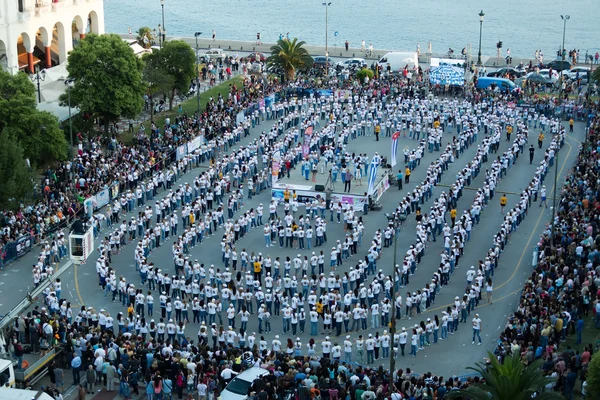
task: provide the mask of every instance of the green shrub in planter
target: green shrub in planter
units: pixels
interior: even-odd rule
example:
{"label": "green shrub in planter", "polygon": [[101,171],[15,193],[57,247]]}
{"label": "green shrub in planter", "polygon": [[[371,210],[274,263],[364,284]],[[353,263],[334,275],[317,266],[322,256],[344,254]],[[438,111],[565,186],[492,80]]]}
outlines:
{"label": "green shrub in planter", "polygon": [[365,78],[368,77],[370,81],[374,77],[374,73],[371,69],[363,68],[356,73],[356,77],[360,80],[361,84],[365,82]]}

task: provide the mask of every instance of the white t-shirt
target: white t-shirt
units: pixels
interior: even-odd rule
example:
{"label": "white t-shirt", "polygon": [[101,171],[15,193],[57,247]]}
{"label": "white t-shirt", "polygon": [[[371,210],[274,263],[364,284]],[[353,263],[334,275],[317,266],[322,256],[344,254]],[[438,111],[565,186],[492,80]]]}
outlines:
{"label": "white t-shirt", "polygon": [[481,319],[477,317],[474,317],[472,321],[473,329],[475,329],[480,330],[481,324]]}

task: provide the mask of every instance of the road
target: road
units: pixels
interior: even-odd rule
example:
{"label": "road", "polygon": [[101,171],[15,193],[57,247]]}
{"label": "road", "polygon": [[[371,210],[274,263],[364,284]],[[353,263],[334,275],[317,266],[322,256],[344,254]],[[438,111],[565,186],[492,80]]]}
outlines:
{"label": "road", "polygon": [[[416,358],[399,357],[396,368],[409,368],[421,373],[429,371],[446,376],[464,373],[465,367],[479,361],[494,348],[499,332],[503,329],[508,315],[515,309],[521,287],[530,270],[532,249],[551,214],[551,208],[541,208],[534,204],[502,255],[494,279],[494,304],[482,304],[478,309],[483,322],[482,336],[485,346],[472,346],[470,324],[461,324],[457,333],[446,341],[435,344],[418,353]],[[459,267],[437,297],[435,305],[423,314],[408,321],[404,318],[398,321],[398,329],[411,326],[446,309],[456,295],[462,295],[466,282],[465,271],[484,256],[503,219],[497,196],[482,213],[481,223],[474,227],[471,240],[467,245]],[[74,310],[83,304],[105,309],[113,315],[127,310],[105,298],[99,286],[93,263],[88,264],[72,268],[61,277],[63,284],[63,296],[71,299]],[[31,281],[30,269],[32,256],[28,255],[12,265],[2,276],[0,313],[4,313],[20,300]],[[542,150],[536,150],[534,165],[529,165],[526,153],[499,183],[496,193],[507,193],[509,209],[516,204],[519,194],[530,181],[543,154]],[[420,289],[430,280],[438,265],[443,242],[429,243],[423,260],[407,288],[401,289],[403,293]],[[268,254],[273,258],[289,256],[293,258],[297,253],[310,256],[312,250],[288,250],[275,247],[265,250],[262,230],[254,229],[237,243],[236,248]],[[384,211],[391,211],[406,192],[423,180],[427,165],[438,157],[439,153],[425,154],[420,166],[411,174],[411,181],[401,192],[392,186],[381,199]],[[574,134],[569,135],[559,157],[559,183],[567,174],[576,157],[579,143],[585,136],[584,125],[577,123]],[[222,266],[218,235],[212,235],[202,244],[191,250],[191,258],[209,265]],[[112,267],[139,288],[139,275],[135,270],[133,259],[134,246],[130,245],[113,257]],[[389,137],[376,142],[374,137],[362,137],[348,143],[347,151],[371,154],[375,152],[386,155],[390,149]],[[440,184],[434,191],[434,199],[455,180],[456,174],[474,155],[476,146],[472,146],[448,168]],[[402,228],[398,241],[398,259],[402,258],[415,236],[415,221],[411,215]],[[364,218],[366,226],[364,240],[370,241],[375,231],[388,225],[383,212],[371,212]],[[173,271],[170,246],[163,246],[150,254],[149,261],[166,271]],[[483,172],[466,188],[457,208],[459,214],[471,205],[475,193],[468,189],[482,187]],[[393,249],[386,248],[377,264],[385,274],[392,274]],[[367,247],[364,243],[357,256],[351,257],[335,273],[344,273],[366,254]],[[268,204],[271,193],[264,192],[250,200],[245,200],[245,209],[256,207],[259,203]],[[269,343],[277,333],[284,343],[280,317],[272,317],[273,333],[264,336]],[[328,231],[329,244],[344,235],[342,225],[330,224]],[[554,169],[547,176],[545,183],[549,190],[549,203],[553,191]],[[198,325],[189,323],[186,329],[186,334],[196,340]],[[416,147],[417,143],[407,138],[400,138],[399,148]],[[257,332],[257,318],[251,318],[247,332]],[[190,182],[198,171],[194,170],[177,183]],[[251,139],[270,125],[262,125],[252,130]],[[308,328],[305,333],[296,335],[306,344],[310,338]],[[498,154],[506,150],[509,144],[503,140]],[[344,334],[339,338],[332,336],[332,341],[343,342]],[[534,141],[538,133],[531,133],[530,143]],[[444,144],[452,137],[448,134],[444,134]],[[431,201],[422,206],[423,211],[429,208]],[[363,336],[374,330],[360,332]],[[380,359],[376,364],[390,362]],[[246,144],[249,138],[245,138],[240,145]],[[322,349],[318,344],[317,353]]]}

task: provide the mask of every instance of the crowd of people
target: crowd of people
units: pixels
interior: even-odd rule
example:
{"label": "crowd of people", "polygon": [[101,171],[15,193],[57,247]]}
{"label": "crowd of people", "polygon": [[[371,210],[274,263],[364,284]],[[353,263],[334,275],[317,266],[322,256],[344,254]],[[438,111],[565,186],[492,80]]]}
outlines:
{"label": "crowd of people", "polygon": [[[286,100],[252,114],[241,125],[223,125],[223,119],[214,120],[222,134],[164,171],[131,171],[123,196],[94,218],[96,233],[112,228],[100,246],[96,268],[101,288],[127,309],[114,315],[91,306],[75,311],[61,293],[60,279],[44,292],[46,306],[16,320],[14,349],[31,342],[34,352],[60,342],[72,356],[73,381],[78,384],[84,372],[90,389],[103,381],[109,391],[115,388],[127,399],[144,385],[150,399],[195,393],[201,398],[214,398],[242,369],[260,367],[270,372],[249,389],[259,400],[296,391],[299,397],[361,398],[442,398],[446,392],[470,383],[406,370],[394,371],[394,387],[388,387],[389,371],[371,366],[377,359],[404,356],[407,342],[412,356],[452,334],[462,322],[472,326],[474,344],[484,323],[477,313],[467,322],[486,290],[491,299],[493,271],[512,231],[516,230],[543,188],[543,181],[564,141],[564,129],[557,120],[508,108],[503,98],[471,102],[446,99],[419,100],[407,95],[405,84],[389,79],[362,87],[346,105],[336,99]],[[349,165],[367,169],[370,164],[344,150],[350,139],[374,134],[377,124],[386,130],[398,129],[418,141],[417,131],[427,139],[430,152],[440,152],[439,159],[429,167],[424,181],[399,202],[396,219],[375,233],[364,258],[357,257],[365,221],[347,204],[312,203],[301,213],[294,193],[288,193],[283,202],[242,211],[243,200],[269,188],[273,156],[279,153],[287,175],[303,160],[302,138],[307,127],[313,126],[307,168]],[[580,264],[594,264],[597,255],[585,258],[594,241],[582,235],[596,227],[583,217],[593,212],[594,178],[593,160],[578,179],[571,177],[565,193],[589,198],[563,201],[557,219],[566,240],[542,238],[540,260],[523,301],[496,352],[501,356],[520,349],[527,361],[532,340],[531,319],[539,330],[543,317],[553,329],[561,323],[577,299],[585,310],[584,290],[587,285],[588,305],[594,303],[593,277],[587,279],[562,258],[568,253]],[[528,130],[539,127],[554,136],[519,203],[509,211],[484,260],[467,274],[468,287],[444,313],[411,324],[435,302],[436,293],[449,281],[470,238],[470,231],[494,195],[496,183],[508,174],[527,144]],[[236,242],[252,229],[263,230],[266,247],[311,248],[313,235],[315,248],[327,246],[327,223],[344,222],[345,238],[332,246],[327,267],[325,250],[316,249],[311,255],[272,259],[255,249],[238,249]],[[413,214],[417,220],[416,241],[397,268],[397,280],[377,268],[377,260],[398,234],[396,222]],[[402,295],[399,290],[408,285],[428,247],[441,236],[444,243],[439,269],[424,289]],[[435,201],[427,214],[421,208],[447,168],[474,144],[478,146],[474,157],[458,174],[455,183]],[[111,257],[130,242],[135,243],[135,262],[142,284],[137,288],[111,267]],[[222,265],[205,265],[192,258],[192,249],[210,235],[221,236]],[[38,284],[52,271],[51,263],[65,254],[61,237],[45,246],[33,271]],[[486,177],[471,206],[459,216],[456,209],[463,188],[483,171]],[[173,272],[153,266],[151,252],[168,242],[174,259]],[[266,118],[277,122],[249,145],[234,150],[233,145]],[[211,160],[211,167],[177,188],[177,180],[194,165]],[[552,336],[539,355],[553,361],[551,370],[561,368]],[[383,328],[394,318],[410,324],[392,336]],[[324,341],[303,343],[296,333],[304,333],[308,320],[311,336],[325,335]],[[263,334],[280,330],[270,323],[280,317],[283,337],[265,341]],[[423,149],[408,152],[409,170],[417,169]],[[482,171],[498,150],[504,133],[509,149]],[[127,162],[139,153],[116,146],[115,151]],[[251,314],[259,317],[258,335],[246,329]],[[586,227],[573,231],[572,213],[579,212]],[[177,121],[191,136],[197,127],[191,119]],[[199,326],[196,338],[185,329],[190,319]],[[579,234],[587,241],[582,250],[571,244]],[[151,206],[148,202],[163,190],[168,195]],[[556,312],[550,314],[539,305],[547,300]],[[94,164],[94,171],[111,170],[115,166]],[[457,131],[444,149],[440,140]],[[216,115],[221,111],[221,98],[214,104]],[[130,222],[126,212],[139,213]],[[347,273],[337,269],[349,264]],[[394,301],[397,315],[390,315]],[[557,291],[566,294],[556,301]]]}

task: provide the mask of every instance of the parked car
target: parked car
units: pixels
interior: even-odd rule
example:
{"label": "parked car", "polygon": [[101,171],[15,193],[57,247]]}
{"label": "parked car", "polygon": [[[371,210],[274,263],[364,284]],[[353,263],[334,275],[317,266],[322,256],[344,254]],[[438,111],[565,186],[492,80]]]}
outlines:
{"label": "parked car", "polygon": [[314,56],[313,58],[315,67],[316,66],[325,66],[326,62],[326,59],[329,66],[333,66],[334,65],[333,61],[331,57],[319,56]]}
{"label": "parked car", "polygon": [[489,77],[504,77],[508,74],[511,80],[512,79],[520,78],[526,74],[526,71],[513,68],[502,68],[498,70],[491,72],[486,75]]}
{"label": "parked car", "polygon": [[545,65],[546,70],[547,69],[551,68],[558,71],[567,70],[571,68],[571,64],[569,61],[557,60],[553,60]]}
{"label": "parked car", "polygon": [[495,77],[481,77],[477,79],[477,83],[476,87],[479,89],[490,89],[492,88],[501,92],[509,92],[516,88],[516,84],[512,81],[508,79]]}
{"label": "parked car", "polygon": [[346,60],[338,62],[336,66],[347,68],[354,66],[359,67],[363,67],[367,66],[367,65],[366,61],[362,58],[351,58]]}
{"label": "parked car", "polygon": [[203,62],[216,61],[222,61],[228,56],[226,52],[225,52],[221,49],[208,49],[201,57],[201,61]]}
{"label": "parked car", "polygon": [[220,394],[222,400],[244,400],[248,398],[248,392],[253,383],[258,380],[263,376],[268,375],[269,371],[265,369],[257,367],[253,367],[246,370],[234,377]]}
{"label": "parked car", "polygon": [[589,79],[589,74],[591,74],[591,70],[589,67],[581,66],[576,66],[568,70],[566,70],[562,71],[562,74],[569,79],[576,80],[574,79],[581,78],[584,83],[587,83]]}
{"label": "parked car", "polygon": [[267,58],[263,53],[257,52],[251,52],[247,57],[248,60],[252,63],[257,62],[255,61],[261,62],[265,62]]}
{"label": "parked car", "polygon": [[[550,76],[550,69],[542,69],[537,72],[538,73],[543,76],[548,78],[551,83],[555,83],[559,80],[559,75],[558,71],[554,70],[553,69]],[[532,73],[531,73],[527,75],[534,74]]]}

